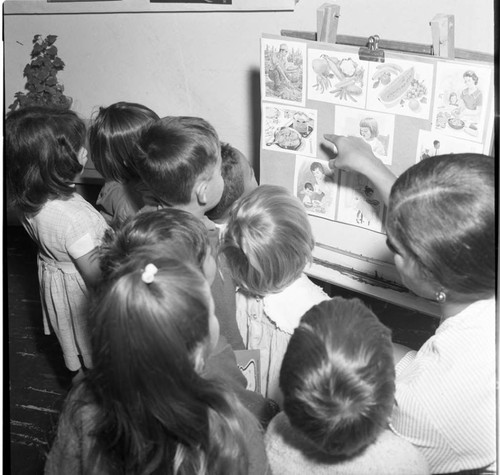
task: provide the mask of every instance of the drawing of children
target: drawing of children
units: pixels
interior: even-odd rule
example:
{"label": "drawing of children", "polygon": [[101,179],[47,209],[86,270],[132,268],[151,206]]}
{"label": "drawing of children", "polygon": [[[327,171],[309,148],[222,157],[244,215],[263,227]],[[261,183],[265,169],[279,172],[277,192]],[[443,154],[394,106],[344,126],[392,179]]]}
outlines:
{"label": "drawing of children", "polygon": [[378,137],[379,134],[378,123],[376,119],[368,117],[361,120],[359,125],[360,127],[360,134],[363,139],[371,146],[373,153],[377,156],[386,156],[387,153],[384,146]]}
{"label": "drawing of children", "polygon": [[302,201],[305,207],[310,209],[313,205],[312,195],[314,194],[314,189],[313,185],[309,182],[306,182],[304,185],[303,195]]}
{"label": "drawing of children", "polygon": [[454,107],[458,107],[459,105],[459,100],[458,96],[456,92],[451,92],[448,99],[449,103],[450,106]]}
{"label": "drawing of children", "polygon": [[322,197],[320,199],[325,208],[326,212],[334,212],[335,198],[337,188],[332,176],[325,173],[323,166],[320,162],[315,161],[311,164],[310,169],[311,173],[313,174],[315,179],[314,192]]}

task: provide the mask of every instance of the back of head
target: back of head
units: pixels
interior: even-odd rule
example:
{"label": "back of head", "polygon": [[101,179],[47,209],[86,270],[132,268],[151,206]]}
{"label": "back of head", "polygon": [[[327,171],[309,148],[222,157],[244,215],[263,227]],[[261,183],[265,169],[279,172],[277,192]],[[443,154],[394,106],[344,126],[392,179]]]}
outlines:
{"label": "back of head", "polygon": [[135,167],[136,147],[142,129],[151,122],[159,119],[158,115],[147,107],[140,104],[127,102],[119,102],[106,107],[100,108],[89,129],[89,151],[96,168],[106,180],[112,180],[120,182],[126,182],[139,177]]}
{"label": "back of head", "polygon": [[10,205],[25,213],[36,213],[49,198],[70,196],[75,190],[71,185],[75,178],[82,170],[78,155],[85,143],[85,124],[72,110],[37,106],[21,108],[8,114],[5,124],[5,142],[6,176]]}
{"label": "back of head", "polygon": [[248,473],[248,457],[240,419],[237,414],[243,408],[220,382],[204,378],[204,363],[213,345],[210,320],[215,319],[209,285],[201,272],[188,262],[182,262],[177,258],[164,258],[151,261],[147,256],[135,255],[118,269],[99,294],[94,296],[91,308],[93,363],[83,382],[90,394],[96,416],[91,427],[93,445],[89,457],[90,464],[95,463],[94,473]]}
{"label": "back of head", "polygon": [[245,190],[245,179],[244,175],[246,166],[251,166],[242,162],[246,159],[241,152],[227,143],[221,143],[221,149],[222,165],[221,169],[224,182],[224,188],[222,196],[218,204],[212,209],[205,213],[208,218],[212,220],[218,220],[224,217],[234,202],[244,194]]}
{"label": "back of head", "polygon": [[205,120],[197,117],[166,117],[157,121],[146,128],[139,141],[139,147],[137,163],[138,171],[142,179],[162,204],[177,205],[187,204],[191,202],[193,189],[197,179],[204,174],[209,174],[211,168],[216,164],[220,154],[220,143],[215,129]]}
{"label": "back of head", "polygon": [[237,285],[250,294],[260,296],[281,291],[297,279],[311,260],[314,241],[310,224],[302,203],[282,187],[270,185],[261,185],[238,201],[230,211],[227,226],[223,236],[220,252],[224,253],[233,277]]}
{"label": "back of head", "polygon": [[291,337],[282,365],[280,375],[280,385],[284,398],[284,410],[292,425],[305,436],[320,453],[335,457],[348,457],[358,453],[374,441],[386,426],[394,404],[394,366],[391,333],[360,300],[336,297],[312,307],[302,318],[299,326]]}
{"label": "back of head", "polygon": [[495,175],[494,158],[478,154],[451,154],[427,158],[405,171],[396,181],[392,188],[389,203],[387,226],[388,233],[412,258],[456,300],[468,302],[481,298],[488,298],[494,295],[496,274]]}
{"label": "back of head", "polygon": [[203,223],[188,212],[173,208],[164,208],[156,211],[149,211],[140,213],[125,220],[106,232],[100,250],[100,264],[104,281],[109,280],[118,268],[138,253],[147,254],[156,258],[171,256],[184,261],[193,263],[197,268],[202,269],[207,255],[210,251],[210,246],[206,229]]}
{"label": "back of head", "polygon": [[[197,356],[208,348],[209,326],[209,287],[201,273],[191,265],[172,259],[159,259],[152,262],[137,255],[119,268],[112,280],[107,283],[93,302],[91,316],[93,329],[92,340],[94,366],[87,375],[88,383],[101,416],[96,422],[96,440],[93,459],[120,467],[119,473],[141,473],[149,466],[170,473],[175,458],[189,466],[199,461],[198,451],[201,446],[203,452],[209,445],[209,433],[199,429],[207,427],[208,415],[206,404],[196,396],[202,394],[205,385],[195,369]],[[144,277],[148,264],[154,264],[157,270],[148,281]]]}

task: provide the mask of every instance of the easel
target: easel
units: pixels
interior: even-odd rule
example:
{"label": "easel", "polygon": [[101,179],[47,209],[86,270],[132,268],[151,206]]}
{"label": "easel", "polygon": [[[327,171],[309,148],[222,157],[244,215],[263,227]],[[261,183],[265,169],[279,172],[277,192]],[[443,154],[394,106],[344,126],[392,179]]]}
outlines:
{"label": "easel", "polygon": [[[432,44],[428,45],[416,43],[386,40],[380,39],[378,45],[380,49],[425,55],[437,56],[450,59],[457,58],[462,59],[493,62],[493,55],[462,49],[454,48],[454,28],[455,22],[454,15],[446,14],[437,14],[430,22],[432,34]],[[317,9],[317,33],[292,30],[281,30],[281,36],[298,38],[315,41],[363,47],[367,47],[367,39],[348,35],[337,35],[338,23],[340,15],[340,5],[326,3]]]}
{"label": "easel", "polygon": [[[288,30],[281,30],[281,36],[311,41],[317,41],[339,46],[339,48],[325,45],[326,50],[341,50],[342,45],[348,47],[349,52],[354,50],[353,46],[359,48],[360,58],[375,61],[384,62],[383,55],[386,50],[388,58],[399,57],[407,53],[419,62],[428,63],[440,62],[438,58],[453,60],[458,59],[489,62],[493,64],[493,55],[484,54],[455,48],[454,31],[455,20],[453,15],[440,14],[435,16],[430,22],[432,34],[432,44],[427,45],[414,43],[382,40],[375,36],[370,36],[368,43],[366,38],[342,35],[337,34],[338,24],[340,16],[340,6],[330,3],[324,3],[317,11],[317,32],[308,32]],[[374,287],[386,286],[386,280],[380,286],[378,282],[383,275],[376,272],[373,280],[369,282],[369,277],[374,275],[363,271],[362,265],[358,267],[356,262],[353,266],[348,259],[335,262],[326,253],[318,252],[314,257],[314,264],[310,276],[328,284],[349,288],[361,293],[365,293],[374,297],[383,300],[391,301],[397,305],[409,307],[415,303],[407,300],[403,303],[404,298],[393,298],[400,289],[385,287],[382,291],[371,292]],[[344,247],[338,247],[339,252],[335,256],[343,256],[349,254],[349,248],[344,242]],[[431,308],[430,302],[424,312],[435,316],[439,316],[438,308]],[[373,58],[363,58],[360,53],[371,53],[376,53]],[[335,244],[330,244],[330,249],[336,250]],[[345,276],[351,278],[354,283],[352,285]],[[323,249],[328,248],[328,244],[323,243]],[[384,298],[384,291],[386,296],[391,295],[391,298]],[[321,232],[327,229],[322,225]],[[360,261],[366,258],[362,257]]]}

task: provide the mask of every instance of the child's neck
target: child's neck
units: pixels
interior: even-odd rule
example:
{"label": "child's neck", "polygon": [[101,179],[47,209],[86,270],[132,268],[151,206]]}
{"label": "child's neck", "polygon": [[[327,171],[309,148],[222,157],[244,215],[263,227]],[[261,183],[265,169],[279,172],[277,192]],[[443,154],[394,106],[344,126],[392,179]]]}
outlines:
{"label": "child's neck", "polygon": [[[173,208],[182,210],[188,212],[193,215],[200,220],[204,218],[204,214],[205,210],[197,204],[195,203],[189,203],[185,204],[177,204],[173,206],[170,206]],[[160,205],[160,207],[164,207],[162,206]]]}

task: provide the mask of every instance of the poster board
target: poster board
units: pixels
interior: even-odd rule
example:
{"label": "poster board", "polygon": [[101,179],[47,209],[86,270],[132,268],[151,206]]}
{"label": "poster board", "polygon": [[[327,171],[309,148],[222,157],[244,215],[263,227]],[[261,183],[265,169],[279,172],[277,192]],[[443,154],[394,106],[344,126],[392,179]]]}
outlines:
{"label": "poster board", "polygon": [[263,34],[261,41],[261,133],[260,182],[284,186],[302,201],[309,216],[316,242],[313,265],[307,271],[310,276],[432,315],[440,315],[437,305],[410,294],[402,284],[393,262],[393,257],[386,245],[385,223],[386,209],[376,189],[365,177],[352,172],[332,171],[328,166],[332,149],[322,137],[327,133],[364,136],[378,157],[397,175],[425,157],[448,153],[470,152],[490,154],[493,140],[494,68],[492,63],[481,61],[449,59],[386,50],[384,63],[359,59],[359,47],[318,42]]}

